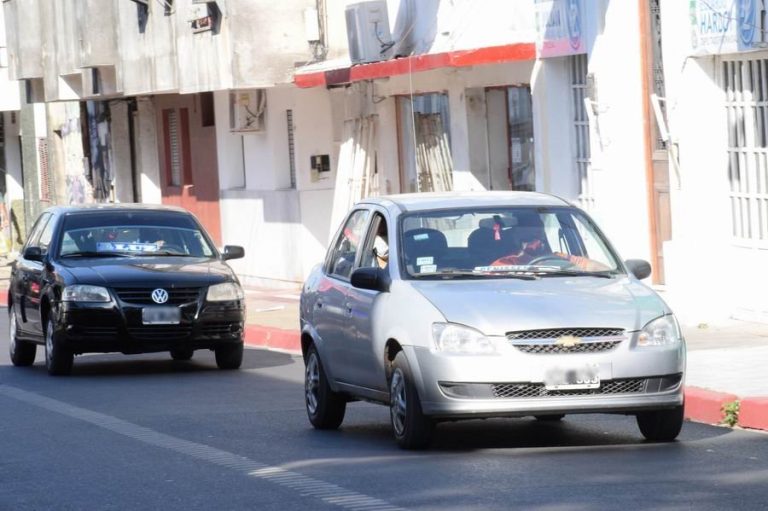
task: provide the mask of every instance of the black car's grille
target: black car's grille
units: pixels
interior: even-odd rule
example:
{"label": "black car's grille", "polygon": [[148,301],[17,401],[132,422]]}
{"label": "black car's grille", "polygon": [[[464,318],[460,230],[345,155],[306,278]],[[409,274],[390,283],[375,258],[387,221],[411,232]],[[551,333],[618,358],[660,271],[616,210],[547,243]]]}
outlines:
{"label": "black car's grille", "polygon": [[[159,287],[154,287],[150,288],[115,288],[114,290],[122,302],[134,304],[149,305],[156,305],[151,296],[152,292]],[[188,288],[162,288],[168,292],[169,296],[168,301],[163,305],[179,305],[198,301],[202,288],[196,287]]]}
{"label": "black car's grille", "polygon": [[191,336],[192,327],[187,325],[148,325],[150,326],[129,327],[127,332],[135,339],[141,341],[165,341],[186,339]]}
{"label": "black car's grille", "polygon": [[510,340],[515,348],[525,353],[538,354],[594,353],[608,351],[614,349],[624,340],[625,330],[618,328],[560,328],[556,329],[530,330],[510,332],[506,334],[508,340]]}
{"label": "black car's grille", "polygon": [[647,378],[633,378],[629,379],[620,379],[601,382],[601,387],[594,389],[562,390],[549,390],[541,383],[500,383],[491,385],[493,394],[496,398],[528,398],[551,397],[578,396],[616,394],[634,394],[645,393],[647,382]]}
{"label": "black car's grille", "polygon": [[213,322],[211,323],[206,323],[201,326],[201,334],[207,336],[215,336],[230,335],[241,332],[240,323],[222,322]]}
{"label": "black car's grille", "polygon": [[91,340],[107,340],[115,338],[118,334],[118,330],[117,327],[89,326],[82,326],[77,328],[77,336],[82,339]]}

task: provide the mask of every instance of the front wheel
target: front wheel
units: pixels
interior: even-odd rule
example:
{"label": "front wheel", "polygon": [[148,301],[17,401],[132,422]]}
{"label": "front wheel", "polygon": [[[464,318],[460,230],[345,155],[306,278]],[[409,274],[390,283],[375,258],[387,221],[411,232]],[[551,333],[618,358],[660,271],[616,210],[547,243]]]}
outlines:
{"label": "front wheel", "polygon": [[398,445],[405,449],[421,449],[427,447],[431,441],[435,422],[423,414],[421,404],[405,354],[401,351],[396,355],[392,365],[392,374],[390,380],[390,413],[393,432]]}
{"label": "front wheel", "polygon": [[671,442],[678,436],[681,430],[684,418],[684,406],[681,405],[672,409],[660,410],[645,412],[641,412],[637,414],[637,421],[640,431],[647,440],[655,442]]}
{"label": "front wheel", "polygon": [[346,409],[346,399],[341,395],[333,391],[328,382],[327,377],[315,347],[311,346],[307,354],[305,373],[305,403],[308,417],[312,425],[317,429],[331,430],[336,429],[342,424]]}
{"label": "front wheel", "polygon": [[14,366],[29,366],[33,364],[36,356],[36,344],[17,339],[18,334],[15,310],[14,304],[9,307],[9,352],[11,360]]}
{"label": "front wheel", "polygon": [[60,376],[69,375],[72,369],[74,356],[72,352],[63,347],[59,341],[55,337],[55,327],[52,319],[48,319],[45,332],[45,352],[46,368],[49,374],[55,376]]}
{"label": "front wheel", "polygon": [[241,342],[236,344],[220,346],[215,349],[215,357],[218,368],[224,370],[234,370],[239,369],[242,364],[244,348],[243,343]]}

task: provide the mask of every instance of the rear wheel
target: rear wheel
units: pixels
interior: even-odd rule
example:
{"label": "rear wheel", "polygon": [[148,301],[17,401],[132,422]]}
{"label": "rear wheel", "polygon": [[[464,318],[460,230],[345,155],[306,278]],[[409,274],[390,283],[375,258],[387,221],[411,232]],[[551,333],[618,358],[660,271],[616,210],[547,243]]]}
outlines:
{"label": "rear wheel", "polygon": [[312,425],[317,429],[337,429],[342,423],[345,415],[346,405],[346,399],[341,395],[333,391],[328,383],[327,377],[315,347],[311,346],[308,350],[305,371],[305,403],[308,417]]}
{"label": "rear wheel", "polygon": [[232,370],[239,369],[242,364],[244,348],[242,342],[236,344],[220,346],[215,349],[215,357],[218,368],[224,370]]}
{"label": "rear wheel", "polygon": [[190,360],[193,356],[193,350],[180,348],[181,349],[174,349],[170,351],[171,359],[178,361],[186,361]]}
{"label": "rear wheel", "polygon": [[396,355],[392,365],[392,374],[390,380],[390,413],[393,432],[398,445],[405,449],[422,449],[428,446],[431,441],[434,429],[434,421],[423,414],[419,398],[405,354],[401,351]]}
{"label": "rear wheel", "polygon": [[36,354],[36,344],[17,339],[18,332],[14,305],[9,306],[9,352],[12,363],[16,366],[29,366],[33,364]]}
{"label": "rear wheel", "polygon": [[60,341],[56,340],[55,329],[53,320],[49,318],[47,322],[45,333],[45,350],[46,366],[47,370],[50,375],[61,376],[70,374],[72,369],[74,356],[73,353],[62,346]]}
{"label": "rear wheel", "polygon": [[669,442],[674,440],[679,434],[681,430],[684,418],[684,405],[670,409],[637,413],[637,421],[640,431],[647,440],[655,442]]}

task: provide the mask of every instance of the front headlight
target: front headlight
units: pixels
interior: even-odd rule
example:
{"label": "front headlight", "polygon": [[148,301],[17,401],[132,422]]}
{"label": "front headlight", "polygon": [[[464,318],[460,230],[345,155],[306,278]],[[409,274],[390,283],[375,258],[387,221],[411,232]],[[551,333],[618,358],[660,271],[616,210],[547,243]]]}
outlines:
{"label": "front headlight", "polygon": [[447,323],[433,323],[432,330],[435,345],[438,351],[450,354],[473,355],[493,355],[497,353],[497,349],[493,340],[487,337],[480,332],[471,328],[459,324]]}
{"label": "front headlight", "polygon": [[637,346],[642,347],[669,346],[680,342],[682,337],[680,329],[674,315],[669,314],[658,318],[648,323],[639,334]]}
{"label": "front headlight", "polygon": [[64,288],[62,295],[62,301],[77,302],[111,302],[111,297],[107,289],[99,286],[85,285],[73,285]]}
{"label": "front headlight", "polygon": [[207,293],[206,300],[210,302],[244,300],[244,293],[241,287],[235,283],[223,283],[211,286],[210,286]]}

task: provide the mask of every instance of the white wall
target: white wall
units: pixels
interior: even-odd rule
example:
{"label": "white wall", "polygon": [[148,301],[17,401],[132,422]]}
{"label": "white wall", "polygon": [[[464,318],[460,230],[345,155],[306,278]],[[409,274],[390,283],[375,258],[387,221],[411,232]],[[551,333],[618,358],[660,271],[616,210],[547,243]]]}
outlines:
{"label": "white wall", "polygon": [[19,82],[10,79],[8,67],[8,51],[6,37],[5,18],[4,9],[0,6],[0,112],[5,111],[20,110],[20,105]]}
{"label": "white wall", "polygon": [[162,203],[162,196],[160,184],[160,170],[158,148],[158,140],[156,110],[153,100],[149,98],[137,98],[137,117],[135,135],[137,139],[135,154],[137,163],[137,171],[140,175],[139,186],[140,201],[144,203],[158,204]]}
{"label": "white wall", "polygon": [[14,200],[22,200],[24,196],[23,189],[21,166],[21,150],[19,137],[20,133],[19,117],[18,113],[0,112],[0,115],[4,116],[5,130],[5,157],[6,183],[7,191],[6,196],[7,204]]}

